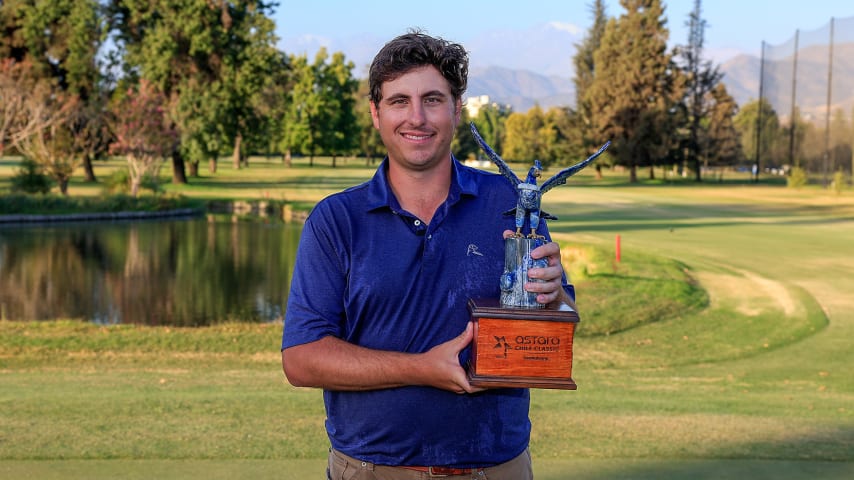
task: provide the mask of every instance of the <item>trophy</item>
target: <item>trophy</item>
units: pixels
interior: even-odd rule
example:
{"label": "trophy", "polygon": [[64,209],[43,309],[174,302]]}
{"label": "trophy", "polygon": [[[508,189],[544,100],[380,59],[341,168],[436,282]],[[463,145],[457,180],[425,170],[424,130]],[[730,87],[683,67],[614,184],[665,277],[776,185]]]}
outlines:
{"label": "trophy", "polygon": [[[517,190],[518,200],[515,208],[508,211],[504,215],[515,214],[516,233],[505,239],[505,268],[499,280],[501,291],[500,299],[469,299],[468,306],[474,328],[474,337],[471,358],[467,365],[468,379],[473,386],[484,387],[548,388],[573,390],[577,387],[571,377],[572,361],[572,346],[575,328],[579,320],[578,313],[566,304],[559,309],[549,309],[537,302],[535,293],[527,292],[524,288],[525,282],[538,281],[527,277],[528,269],[547,267],[547,259],[531,259],[531,251],[544,244],[546,238],[535,233],[541,221],[558,219],[540,209],[542,195],[552,188],[566,183],[567,179],[589,165],[609,146],[610,141],[584,161],[562,170],[538,186],[537,179],[541,176],[542,166],[536,159],[524,182],[517,177],[508,166],[483,139],[472,122],[471,130],[476,142]],[[526,224],[530,227],[527,235],[522,232]]]}

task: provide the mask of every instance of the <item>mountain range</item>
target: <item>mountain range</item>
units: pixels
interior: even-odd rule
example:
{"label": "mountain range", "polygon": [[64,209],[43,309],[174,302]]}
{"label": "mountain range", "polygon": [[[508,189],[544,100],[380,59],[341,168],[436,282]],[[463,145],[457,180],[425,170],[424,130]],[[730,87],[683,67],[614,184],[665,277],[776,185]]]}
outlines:
{"label": "mountain range", "polygon": [[575,89],[573,81],[569,77],[549,76],[539,74],[526,70],[492,66],[472,69],[469,74],[468,94],[472,96],[488,95],[491,102],[511,106],[514,112],[525,112],[536,104],[546,109],[553,106],[570,106],[575,104]]}
{"label": "mountain range", "polygon": [[[575,99],[572,58],[585,33],[582,29],[570,24],[551,22],[523,30],[493,30],[464,41],[471,60],[467,96],[489,95],[490,102],[509,105],[517,112],[525,112],[536,104],[546,109],[553,106],[574,106]],[[386,40],[371,33],[343,38],[325,38],[312,36],[284,37],[279,46],[286,52],[298,54],[317,51],[322,44],[329,52],[342,51],[355,66],[354,74],[358,79],[367,76],[367,65]],[[827,101],[827,76],[828,52],[826,46],[813,46],[799,50],[796,100],[802,112],[808,115],[823,114]],[[715,61],[724,75],[722,81],[740,106],[759,97],[760,59],[754,56],[741,54],[721,62]],[[791,105],[791,54],[787,52],[772,52],[771,58],[779,58],[779,63],[766,63],[764,97],[769,98],[781,116],[787,115]],[[854,43],[834,45],[833,105],[849,113],[854,107]],[[722,52],[708,51],[708,57],[713,58]]]}
{"label": "mountain range", "polygon": [[[524,112],[536,104],[546,109],[553,106],[575,106],[575,88],[571,77],[539,74],[531,71],[498,67],[484,67],[471,70],[470,74],[468,94],[473,96],[488,95],[491,102],[510,105],[516,112]],[[795,83],[795,101],[805,119],[823,119],[827,110],[828,66],[828,50],[826,46],[804,48],[798,52],[798,73]],[[740,106],[759,98],[760,70],[760,59],[750,55],[741,54],[719,65],[723,83],[729,92]],[[834,45],[830,106],[832,110],[839,109],[849,115],[854,107],[854,43]],[[790,115],[793,82],[792,75],[793,55],[765,61],[763,95],[774,107],[782,120]]]}

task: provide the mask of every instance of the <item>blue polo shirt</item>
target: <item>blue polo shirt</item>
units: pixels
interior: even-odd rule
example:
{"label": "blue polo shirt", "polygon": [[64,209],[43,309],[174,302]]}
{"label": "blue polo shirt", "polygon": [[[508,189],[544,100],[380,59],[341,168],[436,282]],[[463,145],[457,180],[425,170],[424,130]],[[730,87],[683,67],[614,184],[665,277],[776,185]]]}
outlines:
{"label": "blue polo shirt", "polygon": [[[499,279],[504,267],[503,230],[514,229],[514,219],[501,214],[516,205],[517,193],[502,176],[470,168],[453,159],[453,177],[449,194],[428,225],[401,208],[387,181],[387,158],[370,181],[326,198],[316,205],[306,222],[298,249],[284,325],[282,348],[313,342],[329,335],[369,348],[414,353],[424,352],[461,334],[469,320],[468,298],[499,298]],[[332,447],[352,457],[382,465],[439,465],[463,468],[498,464],[513,458],[526,449],[530,437],[529,392],[525,389],[496,389],[472,395],[461,395],[429,387],[412,386],[361,392],[325,391],[326,426]],[[460,355],[463,364],[470,354],[469,347]]]}

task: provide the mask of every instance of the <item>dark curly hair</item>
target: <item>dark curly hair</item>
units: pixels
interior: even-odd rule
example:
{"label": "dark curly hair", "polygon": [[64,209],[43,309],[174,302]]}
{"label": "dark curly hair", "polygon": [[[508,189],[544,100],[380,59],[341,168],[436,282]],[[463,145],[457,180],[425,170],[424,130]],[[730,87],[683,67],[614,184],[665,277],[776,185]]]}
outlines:
{"label": "dark curly hair", "polygon": [[370,100],[377,105],[382,98],[381,86],[384,82],[391,81],[416,68],[431,65],[437,69],[449,84],[454,100],[460,99],[467,88],[468,64],[468,53],[460,44],[452,43],[437,37],[433,37],[416,30],[412,30],[407,33],[399,36],[385,44],[375,57],[370,67],[369,76]]}

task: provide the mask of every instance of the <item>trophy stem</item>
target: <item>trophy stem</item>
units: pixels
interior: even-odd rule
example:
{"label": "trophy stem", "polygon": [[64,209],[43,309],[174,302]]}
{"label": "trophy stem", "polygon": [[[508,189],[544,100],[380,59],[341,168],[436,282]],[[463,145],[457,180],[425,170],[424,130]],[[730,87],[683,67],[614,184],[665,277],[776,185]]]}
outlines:
{"label": "trophy stem", "polygon": [[528,268],[539,268],[547,266],[547,261],[543,259],[535,260],[531,258],[531,251],[543,244],[543,240],[536,238],[522,238],[513,237],[505,239],[505,267],[501,282],[501,294],[500,301],[503,306],[511,307],[536,309],[545,307],[536,301],[537,294],[524,290],[525,282],[540,281],[528,277]]}

